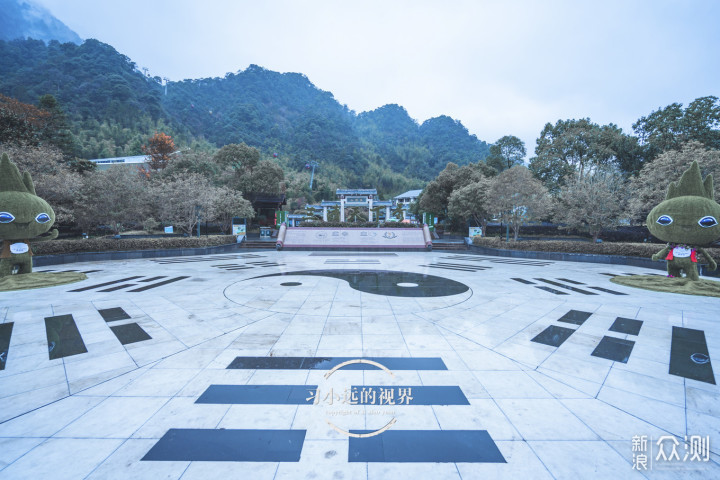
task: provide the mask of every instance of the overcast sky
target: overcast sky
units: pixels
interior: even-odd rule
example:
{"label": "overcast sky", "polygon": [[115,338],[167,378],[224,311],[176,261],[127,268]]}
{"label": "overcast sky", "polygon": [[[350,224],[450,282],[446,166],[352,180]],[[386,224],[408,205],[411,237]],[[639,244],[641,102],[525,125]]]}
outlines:
{"label": "overcast sky", "polygon": [[111,45],[152,74],[173,80],[221,76],[256,64],[274,71],[304,73],[318,88],[332,92],[338,101],[359,113],[393,102],[402,105],[419,122],[444,114],[460,120],[475,136],[490,143],[509,133],[524,139],[530,157],[534,151],[535,141],[545,123],[563,119],[588,117],[598,124],[616,123],[628,134],[635,120],[675,101],[686,105],[697,97],[720,94],[720,0],[487,1],[424,0],[35,0],[84,38],[94,38]]}

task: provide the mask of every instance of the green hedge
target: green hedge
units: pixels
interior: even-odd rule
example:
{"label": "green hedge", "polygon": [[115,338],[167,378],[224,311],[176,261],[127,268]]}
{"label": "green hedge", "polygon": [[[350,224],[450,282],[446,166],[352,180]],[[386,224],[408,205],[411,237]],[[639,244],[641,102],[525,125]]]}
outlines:
{"label": "green hedge", "polygon": [[110,237],[70,240],[56,240],[44,242],[32,243],[32,250],[35,255],[46,255],[88,252],[122,251],[143,250],[191,248],[216,246],[236,243],[236,237],[231,235],[215,235],[204,237],[177,237],[163,238],[117,239]]}
{"label": "green hedge", "polygon": [[[506,242],[502,239],[497,237],[474,237],[473,244],[477,246],[502,249],[571,253],[612,255],[638,257],[650,257],[664,248],[664,244],[641,243],[612,243],[608,242],[598,243],[570,241],[559,241],[551,240]],[[720,248],[705,248],[716,260],[720,263]]]}
{"label": "green hedge", "polygon": [[348,222],[334,222],[312,221],[301,222],[301,227],[324,228],[420,228],[419,224],[410,223],[392,222],[379,223],[371,222],[360,222],[356,223]]}

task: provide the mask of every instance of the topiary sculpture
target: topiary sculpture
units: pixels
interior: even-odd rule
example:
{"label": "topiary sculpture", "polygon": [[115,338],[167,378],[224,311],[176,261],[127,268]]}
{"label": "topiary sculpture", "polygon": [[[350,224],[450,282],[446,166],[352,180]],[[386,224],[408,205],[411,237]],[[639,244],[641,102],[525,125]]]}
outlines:
{"label": "topiary sculpture", "polygon": [[699,276],[697,268],[698,254],[703,255],[708,261],[710,270],[715,270],[717,265],[714,259],[704,250],[703,246],[707,246],[720,237],[720,205],[714,201],[713,180],[712,175],[708,175],[703,182],[698,163],[694,161],[690,168],[683,173],[680,180],[669,185],[666,199],[650,211],[647,217],[647,227],[654,236],[668,243],[664,249],[652,256],[652,260],[666,259],[668,277],[681,277],[683,273],[692,281],[699,281]]}
{"label": "topiary sculpture", "polygon": [[22,176],[16,165],[9,160],[7,154],[3,154],[0,163],[0,238],[2,242],[2,248],[0,252],[0,277],[16,274],[32,273],[32,250],[29,241],[40,241],[51,240],[57,237],[58,233],[56,228],[48,233],[55,220],[55,213],[48,203],[36,194],[30,174],[26,171]]}

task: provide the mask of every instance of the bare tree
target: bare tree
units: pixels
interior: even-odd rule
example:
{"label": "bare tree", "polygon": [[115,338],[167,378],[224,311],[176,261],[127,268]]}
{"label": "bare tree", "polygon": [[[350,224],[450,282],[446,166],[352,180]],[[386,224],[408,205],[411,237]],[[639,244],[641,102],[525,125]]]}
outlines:
{"label": "bare tree", "polygon": [[593,242],[597,241],[601,231],[619,225],[622,216],[626,209],[627,197],[626,184],[622,176],[616,169],[600,167],[592,173],[582,176],[576,175],[560,188],[554,214],[555,221],[565,225],[561,228],[588,232],[593,238]]}
{"label": "bare tree", "polygon": [[547,190],[540,181],[535,178],[527,167],[521,166],[516,166],[502,172],[493,179],[487,194],[487,207],[490,212],[494,212],[501,221],[508,224],[513,231],[514,240],[517,241],[521,225],[529,220],[537,220],[548,214],[551,209],[551,201]]}
{"label": "bare tree", "polygon": [[216,203],[218,195],[218,188],[214,187],[206,177],[195,173],[188,174],[184,173],[173,177],[160,179],[152,184],[153,195],[156,210],[163,223],[176,225],[182,232],[191,235],[198,222],[208,220],[214,220],[216,213]]}
{"label": "bare tree", "polygon": [[121,166],[116,166],[103,171],[96,171],[86,175],[83,179],[75,214],[79,224],[85,228],[94,226],[103,225],[109,226],[115,233],[119,233],[123,226],[131,224],[140,224],[145,220],[147,209],[147,183],[140,179],[135,171]]}

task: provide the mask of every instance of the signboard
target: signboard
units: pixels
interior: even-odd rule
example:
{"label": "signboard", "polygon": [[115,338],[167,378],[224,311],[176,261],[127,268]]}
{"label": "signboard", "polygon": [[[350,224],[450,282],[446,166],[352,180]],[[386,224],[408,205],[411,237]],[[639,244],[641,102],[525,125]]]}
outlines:
{"label": "signboard", "polygon": [[173,234],[173,226],[168,226],[164,227],[164,232],[167,234]]}
{"label": "signboard", "polygon": [[287,211],[277,210],[275,214],[275,225],[279,227],[282,223],[286,223],[287,221],[287,217],[288,213]]}
{"label": "signboard", "polygon": [[430,213],[426,213],[428,212],[422,214],[422,221],[423,223],[428,225],[430,231],[433,232],[435,229],[435,224],[437,221],[437,219],[433,217],[434,216]]}
{"label": "signboard", "polygon": [[287,230],[284,242],[284,247],[355,247],[378,248],[425,248],[426,244],[421,228],[319,228],[297,227]]}
{"label": "signboard", "polygon": [[247,235],[246,234],[246,226],[245,224],[242,224],[238,225],[232,225],[232,234],[236,236],[240,235],[241,236]]}
{"label": "signboard", "polygon": [[469,227],[469,237],[471,238],[477,236],[482,236],[482,228],[480,227]]}

